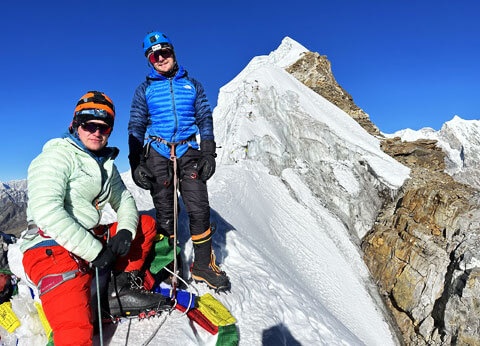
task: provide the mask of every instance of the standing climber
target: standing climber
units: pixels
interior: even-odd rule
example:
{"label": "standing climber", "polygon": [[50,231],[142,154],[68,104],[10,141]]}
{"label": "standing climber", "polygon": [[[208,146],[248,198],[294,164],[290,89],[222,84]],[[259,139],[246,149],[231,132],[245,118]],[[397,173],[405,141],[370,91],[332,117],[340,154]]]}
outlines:
{"label": "standing climber", "polygon": [[[156,211],[157,221],[157,233],[162,234],[172,239],[174,235],[174,201],[177,197],[173,182],[172,157],[178,165],[179,190],[189,216],[191,237],[193,244],[195,257],[191,272],[193,279],[204,282],[215,290],[225,290],[231,288],[228,276],[217,266],[212,248],[212,229],[210,225],[210,209],[206,182],[215,172],[216,144],[214,138],[212,113],[202,85],[196,80],[189,76],[184,67],[178,64],[173,45],[169,38],[162,32],[151,32],[143,39],[143,51],[151,69],[145,81],[136,88],[131,105],[129,125],[129,157],[133,179],[138,186],[150,191]],[[147,135],[147,142],[144,150],[144,139]],[[200,146],[197,142],[197,134],[200,138]]]}

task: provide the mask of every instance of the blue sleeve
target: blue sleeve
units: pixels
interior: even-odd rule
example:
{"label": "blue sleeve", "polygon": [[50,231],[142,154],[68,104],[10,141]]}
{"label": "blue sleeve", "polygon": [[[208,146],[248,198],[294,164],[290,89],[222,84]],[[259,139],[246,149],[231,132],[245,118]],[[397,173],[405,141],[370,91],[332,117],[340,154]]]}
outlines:
{"label": "blue sleeve", "polygon": [[143,82],[143,83],[139,85],[135,91],[131,105],[129,122],[128,125],[128,131],[129,137],[135,137],[139,142],[143,143],[148,123],[149,114],[148,107],[146,102],[145,91],[147,86],[147,82]]}
{"label": "blue sleeve", "polygon": [[213,123],[212,111],[203,87],[201,83],[196,80],[192,78],[191,80],[195,87],[197,95],[195,102],[195,111],[196,123],[199,129],[200,135],[200,140],[214,140]]}

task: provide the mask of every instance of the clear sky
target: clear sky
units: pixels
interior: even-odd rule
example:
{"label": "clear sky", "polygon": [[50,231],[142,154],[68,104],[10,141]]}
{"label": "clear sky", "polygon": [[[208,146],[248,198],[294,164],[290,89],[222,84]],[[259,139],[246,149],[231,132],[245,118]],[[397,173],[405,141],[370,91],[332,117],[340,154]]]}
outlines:
{"label": "clear sky", "polygon": [[437,130],[455,115],[468,119],[480,119],[480,102],[478,82],[480,78],[480,27],[478,23],[480,4],[477,0],[448,1],[444,0],[338,0],[334,1],[300,0],[292,2],[272,1],[152,1],[148,0],[84,1],[28,1],[5,2],[0,13],[0,99],[1,133],[0,158],[1,162],[0,181],[26,178],[28,165],[48,139],[61,136],[70,123],[76,101],[88,90],[102,90],[113,99],[117,110],[116,126],[109,143],[121,148],[117,164],[121,172],[128,170],[127,126],[131,99],[135,88],[145,78],[148,68],[141,46],[144,35],[153,30],[165,32],[173,42],[179,63],[204,85],[212,107],[216,105],[219,89],[237,75],[254,56],[265,55],[276,49],[285,36],[289,36],[310,50],[327,56],[332,64],[332,71],[339,84],[351,94],[356,104],[369,114],[373,122],[384,132],[389,133],[406,128],[432,127]]}

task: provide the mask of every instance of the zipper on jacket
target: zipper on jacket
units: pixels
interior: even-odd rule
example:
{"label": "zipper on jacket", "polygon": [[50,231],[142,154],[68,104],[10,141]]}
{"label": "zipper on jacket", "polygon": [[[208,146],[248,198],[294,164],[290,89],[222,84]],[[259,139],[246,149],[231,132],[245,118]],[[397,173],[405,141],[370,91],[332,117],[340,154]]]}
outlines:
{"label": "zipper on jacket", "polygon": [[103,171],[103,164],[111,157],[103,157],[103,162],[100,160],[96,158],[91,154],[92,157],[96,162],[98,166],[101,179],[101,183],[100,192],[94,199],[92,202],[93,205],[97,211],[99,218],[97,225],[99,224],[101,220],[102,212],[100,209],[100,203],[103,201],[100,201],[100,197],[104,192],[108,194],[106,188],[104,191],[104,187],[106,180],[105,181],[106,175],[106,173],[104,176]]}
{"label": "zipper on jacket", "polygon": [[173,84],[173,77],[169,79],[172,104],[173,111],[175,123],[173,134],[172,142],[176,142],[177,136],[178,122],[178,118],[176,108],[174,91]]}

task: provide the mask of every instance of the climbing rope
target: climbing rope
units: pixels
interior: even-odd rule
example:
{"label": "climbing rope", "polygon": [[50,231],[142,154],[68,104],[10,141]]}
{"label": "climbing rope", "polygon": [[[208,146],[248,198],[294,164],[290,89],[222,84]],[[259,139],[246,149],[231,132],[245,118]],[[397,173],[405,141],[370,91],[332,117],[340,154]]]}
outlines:
{"label": "climbing rope", "polygon": [[174,202],[174,222],[173,229],[174,233],[173,256],[174,256],[173,263],[173,270],[174,274],[172,278],[173,298],[175,299],[176,295],[177,283],[177,276],[176,274],[178,269],[177,254],[177,240],[178,218],[178,184],[177,163],[177,159],[175,151],[176,146],[172,144],[170,147],[170,159],[173,163],[173,173],[174,195],[173,194]]}

